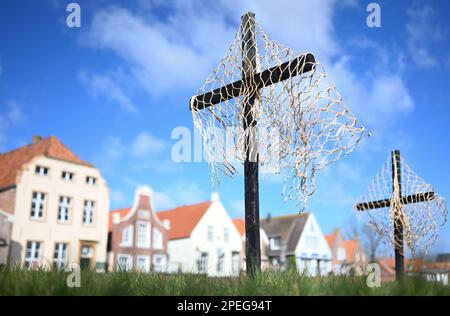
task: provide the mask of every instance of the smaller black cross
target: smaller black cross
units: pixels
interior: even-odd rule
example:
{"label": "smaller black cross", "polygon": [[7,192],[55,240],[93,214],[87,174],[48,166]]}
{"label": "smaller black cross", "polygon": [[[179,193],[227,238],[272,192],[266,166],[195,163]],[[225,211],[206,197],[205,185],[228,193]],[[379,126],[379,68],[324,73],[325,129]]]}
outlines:
{"label": "smaller black cross", "polygon": [[356,204],[356,209],[359,211],[372,210],[374,209],[391,207],[391,202],[395,199],[400,202],[400,205],[392,206],[395,207],[394,212],[394,238],[395,260],[396,281],[403,279],[404,273],[404,251],[403,228],[403,219],[400,211],[402,206],[408,204],[426,202],[435,199],[435,192],[430,192],[418,193],[406,196],[402,196],[401,166],[400,153],[399,149],[391,152],[392,169],[393,191],[392,198]]}

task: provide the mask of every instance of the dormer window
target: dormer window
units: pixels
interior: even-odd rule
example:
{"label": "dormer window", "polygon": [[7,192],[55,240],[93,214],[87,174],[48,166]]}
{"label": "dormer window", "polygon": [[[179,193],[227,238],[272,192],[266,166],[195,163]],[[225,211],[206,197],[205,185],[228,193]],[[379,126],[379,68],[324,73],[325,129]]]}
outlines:
{"label": "dormer window", "polygon": [[86,179],[86,184],[91,185],[92,185],[92,186],[96,184],[97,178],[91,176],[87,176]]}
{"label": "dormer window", "polygon": [[67,181],[72,182],[74,178],[74,173],[66,171],[62,171],[62,176],[61,176],[63,180]]}
{"label": "dormer window", "polygon": [[271,237],[269,238],[270,248],[272,250],[279,250],[281,247],[281,238],[279,237]]}
{"label": "dormer window", "polygon": [[42,176],[47,176],[49,172],[49,168],[48,167],[40,166],[39,165],[35,167],[35,174]]}

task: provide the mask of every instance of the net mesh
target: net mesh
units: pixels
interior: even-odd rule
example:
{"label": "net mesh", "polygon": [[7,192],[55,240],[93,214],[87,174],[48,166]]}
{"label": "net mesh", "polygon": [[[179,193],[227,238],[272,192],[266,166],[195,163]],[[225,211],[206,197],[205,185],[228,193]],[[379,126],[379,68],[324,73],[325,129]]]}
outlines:
{"label": "net mesh", "polygon": [[227,54],[220,62],[191,100],[191,107],[194,125],[201,131],[205,155],[211,166],[213,183],[220,182],[221,173],[230,176],[238,173],[240,164],[247,158],[251,161],[259,161],[261,173],[272,173],[281,175],[284,182],[283,195],[286,200],[294,200],[299,207],[304,208],[308,197],[314,193],[316,172],[351,152],[366,132],[347,107],[334,85],[330,81],[322,65],[315,61],[314,55],[307,53],[300,54],[270,39],[254,18],[244,20]]}
{"label": "net mesh", "polygon": [[[396,168],[394,177],[391,157],[386,163],[370,184],[367,191],[360,198],[357,205],[357,213],[360,218],[374,228],[384,239],[385,243],[389,250],[393,251],[396,245],[403,247],[395,236],[395,223],[403,225],[403,233],[404,243],[413,256],[422,252],[427,253],[430,245],[437,239],[440,227],[446,223],[448,210],[445,199],[435,193],[433,187],[413,172],[404,159],[400,157],[400,168]],[[401,182],[393,181],[397,177],[401,177]]]}

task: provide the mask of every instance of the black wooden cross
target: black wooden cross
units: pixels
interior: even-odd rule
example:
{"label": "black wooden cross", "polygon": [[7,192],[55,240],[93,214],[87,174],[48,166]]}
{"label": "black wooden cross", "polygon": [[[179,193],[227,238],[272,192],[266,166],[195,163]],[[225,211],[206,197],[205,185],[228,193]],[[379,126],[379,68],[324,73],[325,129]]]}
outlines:
{"label": "black wooden cross", "polygon": [[391,207],[391,200],[396,199],[401,205],[396,205],[394,211],[394,238],[395,260],[395,264],[396,280],[400,280],[403,279],[404,273],[404,251],[403,228],[403,219],[400,210],[403,205],[430,201],[435,198],[435,192],[426,192],[403,196],[402,191],[401,165],[400,154],[400,150],[394,150],[391,154],[392,167],[393,193],[392,198],[356,204],[357,210],[362,211]]}
{"label": "black wooden cross", "polygon": [[251,129],[246,139],[246,158],[244,162],[245,211],[246,261],[246,267],[249,275],[253,276],[261,269],[260,236],[259,206],[258,159],[258,151],[251,148],[257,148],[256,130],[256,122],[252,116],[252,109],[254,104],[259,101],[259,89],[260,89],[312,70],[315,64],[315,57],[311,54],[304,54],[280,65],[258,72],[256,60],[257,54],[256,40],[255,17],[254,13],[249,12],[241,17],[242,55],[242,79],[201,95],[192,97],[190,101],[190,110],[200,110],[231,99],[243,96],[244,118],[243,126],[244,130]]}

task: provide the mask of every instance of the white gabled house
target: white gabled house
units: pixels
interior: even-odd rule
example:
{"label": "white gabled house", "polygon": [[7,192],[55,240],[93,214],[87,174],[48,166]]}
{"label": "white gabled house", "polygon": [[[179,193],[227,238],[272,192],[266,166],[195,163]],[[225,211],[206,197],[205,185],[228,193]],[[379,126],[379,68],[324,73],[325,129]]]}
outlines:
{"label": "white gabled house", "polygon": [[227,276],[238,275],[241,268],[240,264],[242,245],[241,236],[232,221],[219,199],[218,194],[213,194],[210,201],[205,202],[193,205],[183,206],[170,210],[159,212],[157,214],[162,221],[170,221],[170,226],[168,247],[169,259],[169,272],[175,273],[179,272],[184,273],[188,273],[205,274],[209,276]]}
{"label": "white gabled house", "polygon": [[276,217],[271,217],[261,220],[261,226],[266,233],[269,240],[269,244],[267,252],[271,267],[284,269],[294,264],[298,271],[307,273],[312,276],[325,275],[332,271],[332,253],[316,219],[312,213],[303,213],[300,214]]}

